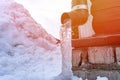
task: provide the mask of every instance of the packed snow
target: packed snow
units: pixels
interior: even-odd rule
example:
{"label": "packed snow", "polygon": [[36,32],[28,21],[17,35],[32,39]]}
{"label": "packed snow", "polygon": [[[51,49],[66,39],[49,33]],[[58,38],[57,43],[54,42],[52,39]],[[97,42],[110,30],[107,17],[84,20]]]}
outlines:
{"label": "packed snow", "polygon": [[[60,74],[62,70],[61,71],[62,65],[62,58],[59,44],[57,44],[57,40],[45,31],[40,24],[39,24],[35,21],[33,19],[27,10],[21,5],[17,3],[12,0],[1,0],[0,3],[0,80],[52,80],[52,79]],[[74,80],[82,80],[82,78],[79,78],[74,76],[73,79]],[[104,79],[99,77],[97,80],[107,80],[106,78]]]}
{"label": "packed snow", "polygon": [[98,75],[97,80],[107,80],[109,79],[105,77],[101,77],[99,76]]}
{"label": "packed snow", "polygon": [[56,44],[57,40],[47,33],[41,26],[41,25],[36,23],[32,18],[29,13],[22,5],[18,4],[12,0],[1,0],[0,3],[0,80],[47,80],[51,78],[52,77],[56,76],[60,73],[61,69],[61,60],[60,47],[57,45]]}

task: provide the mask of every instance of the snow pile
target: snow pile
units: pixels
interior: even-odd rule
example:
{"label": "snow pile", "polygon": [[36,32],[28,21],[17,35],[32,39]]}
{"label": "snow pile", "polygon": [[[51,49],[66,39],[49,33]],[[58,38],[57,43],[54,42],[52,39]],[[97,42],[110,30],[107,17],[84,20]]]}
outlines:
{"label": "snow pile", "polygon": [[0,3],[0,80],[50,80],[51,77],[58,75],[61,71],[61,60],[60,47],[55,43],[57,42],[55,38],[48,34],[47,33],[42,27],[33,20],[28,12],[22,5],[18,4],[12,0],[1,0]]}
{"label": "snow pile", "polygon": [[96,80],[108,80],[108,78],[106,77],[102,77],[98,76]]}
{"label": "snow pile", "polygon": [[73,76],[72,80],[84,80],[81,78],[79,78],[75,76]]}

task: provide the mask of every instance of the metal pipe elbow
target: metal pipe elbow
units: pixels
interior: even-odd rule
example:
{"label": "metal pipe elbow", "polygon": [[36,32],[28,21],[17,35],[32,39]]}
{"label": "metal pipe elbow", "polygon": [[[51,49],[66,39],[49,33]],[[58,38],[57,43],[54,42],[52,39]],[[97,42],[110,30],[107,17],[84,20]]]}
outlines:
{"label": "metal pipe elbow", "polygon": [[83,24],[87,21],[88,17],[88,10],[86,9],[79,9],[72,11],[63,13],[61,16],[61,23],[64,24],[65,22],[65,20],[70,19],[71,21],[71,25],[74,26],[82,25]]}

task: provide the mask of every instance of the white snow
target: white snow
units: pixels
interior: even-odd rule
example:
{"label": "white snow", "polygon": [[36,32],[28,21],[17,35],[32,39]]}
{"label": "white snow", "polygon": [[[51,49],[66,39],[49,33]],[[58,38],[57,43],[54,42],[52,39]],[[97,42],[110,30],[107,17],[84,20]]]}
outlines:
{"label": "white snow", "polygon": [[41,25],[36,23],[31,17],[27,10],[21,5],[16,3],[12,0],[1,0],[0,3],[0,80],[50,80],[50,78],[51,78],[58,75],[61,71],[61,60],[60,47],[55,43],[57,42],[55,38],[54,38],[45,31],[41,26]]}
{"label": "white snow", "polygon": [[[62,61],[60,47],[57,43],[56,39],[54,38],[44,30],[41,26],[41,25],[34,21],[30,14],[29,13],[22,5],[18,4],[12,0],[1,0],[0,3],[0,80],[51,80],[54,78],[52,77],[58,76],[61,72],[62,65]],[[82,80],[82,78],[74,77],[73,76],[73,80]],[[108,79],[103,79],[98,77],[98,79],[96,80],[106,80]]]}
{"label": "white snow", "polygon": [[96,80],[108,80],[108,78],[106,77],[102,77],[98,76]]}

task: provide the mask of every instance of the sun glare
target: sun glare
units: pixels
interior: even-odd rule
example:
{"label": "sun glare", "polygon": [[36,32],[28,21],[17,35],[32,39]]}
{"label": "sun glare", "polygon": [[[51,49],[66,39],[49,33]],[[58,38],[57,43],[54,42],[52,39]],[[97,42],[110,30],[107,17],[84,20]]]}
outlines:
{"label": "sun glare", "polygon": [[41,24],[44,29],[50,34],[57,38],[59,38],[59,31],[61,24],[60,20],[61,16],[62,13],[68,11],[70,11],[71,5],[71,0],[14,0],[17,2],[23,5],[30,13],[33,18],[40,24]]}

